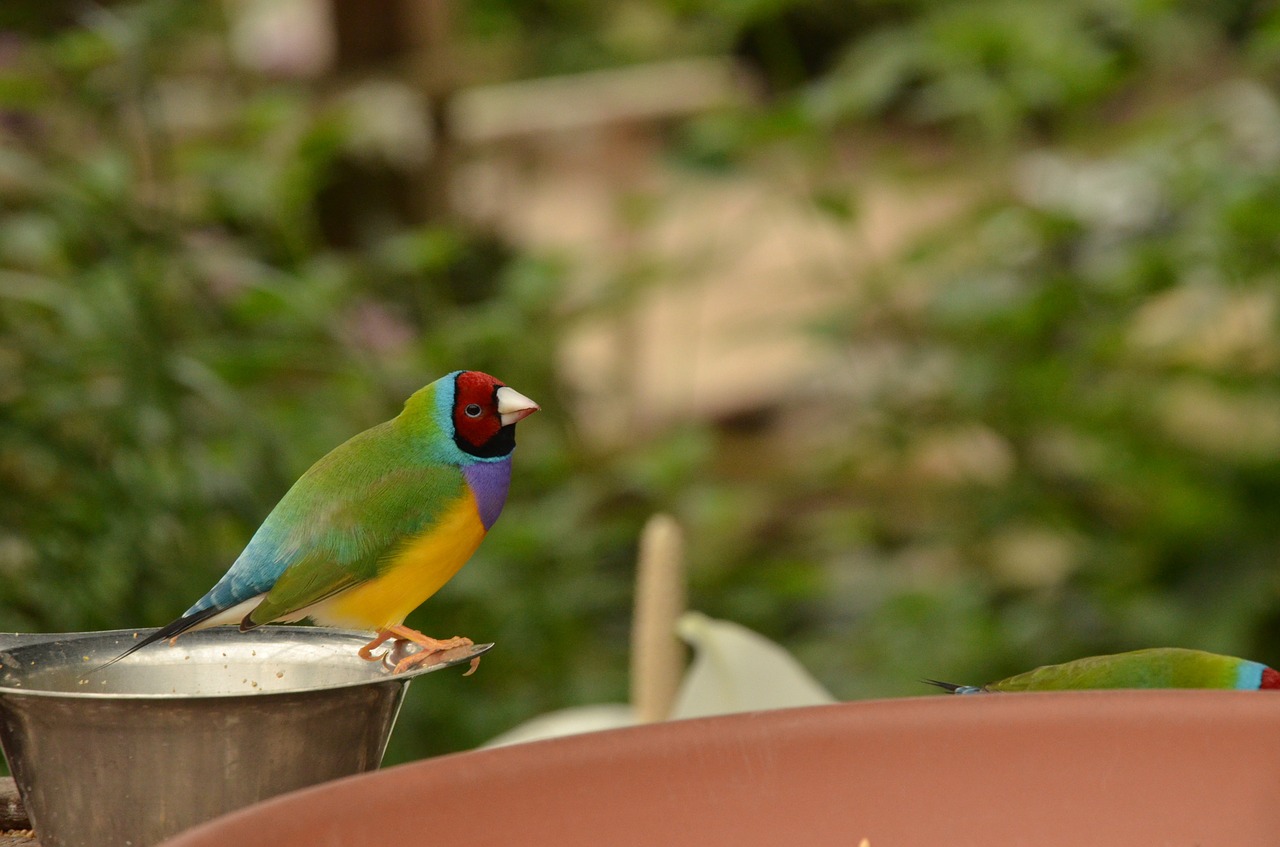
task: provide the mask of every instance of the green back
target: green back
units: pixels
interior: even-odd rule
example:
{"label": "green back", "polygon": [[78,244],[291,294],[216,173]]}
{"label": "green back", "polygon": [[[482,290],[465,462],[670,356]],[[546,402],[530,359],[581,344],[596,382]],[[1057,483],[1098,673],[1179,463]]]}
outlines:
{"label": "green back", "polygon": [[1118,654],[1085,658],[1061,664],[1044,666],[985,686],[986,690],[1006,692],[1056,690],[1138,688],[1236,688],[1240,659],[1201,651],[1179,648],[1151,648]]}

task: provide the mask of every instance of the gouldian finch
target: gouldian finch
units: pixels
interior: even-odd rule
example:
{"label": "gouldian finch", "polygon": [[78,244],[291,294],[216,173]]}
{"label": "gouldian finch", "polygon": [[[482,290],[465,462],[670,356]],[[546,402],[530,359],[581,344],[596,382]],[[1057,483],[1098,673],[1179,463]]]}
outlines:
{"label": "gouldian finch", "polygon": [[243,632],[267,623],[310,619],[319,625],[372,630],[377,635],[359,651],[366,660],[378,658],[371,651],[391,638],[420,644],[422,649],[397,663],[398,673],[441,651],[472,644],[469,638],[433,639],[403,625],[404,617],[441,588],[467,562],[501,513],[508,491],[516,423],[539,409],[539,405],[488,374],[456,370],[412,394],[398,416],[351,438],[316,462],[285,494],[223,577],[181,617],[137,643],[113,662],[151,643],[207,627],[236,623]]}
{"label": "gouldian finch", "polygon": [[1122,653],[1084,658],[1064,663],[1045,666],[995,682],[980,686],[960,685],[929,680],[923,680],[957,694],[1062,690],[1188,688],[1252,690],[1280,689],[1280,672],[1260,663],[1198,650],[1179,648],[1151,648]]}

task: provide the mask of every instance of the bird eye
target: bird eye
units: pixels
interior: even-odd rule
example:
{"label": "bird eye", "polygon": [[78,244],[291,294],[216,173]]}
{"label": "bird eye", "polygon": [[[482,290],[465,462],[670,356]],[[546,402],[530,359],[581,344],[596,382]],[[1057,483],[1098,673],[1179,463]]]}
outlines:
{"label": "bird eye", "polygon": [[479,417],[483,411],[479,405],[473,403],[466,406],[464,412],[468,417],[475,418]]}

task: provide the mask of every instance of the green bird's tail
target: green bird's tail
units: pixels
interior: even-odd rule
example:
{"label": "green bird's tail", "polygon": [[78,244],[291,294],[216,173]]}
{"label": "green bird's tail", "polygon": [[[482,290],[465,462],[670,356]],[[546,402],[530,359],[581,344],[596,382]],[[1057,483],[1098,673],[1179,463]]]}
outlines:
{"label": "green bird's tail", "polygon": [[941,688],[953,694],[967,694],[984,693],[984,689],[976,686],[963,685],[924,678],[921,682]]}

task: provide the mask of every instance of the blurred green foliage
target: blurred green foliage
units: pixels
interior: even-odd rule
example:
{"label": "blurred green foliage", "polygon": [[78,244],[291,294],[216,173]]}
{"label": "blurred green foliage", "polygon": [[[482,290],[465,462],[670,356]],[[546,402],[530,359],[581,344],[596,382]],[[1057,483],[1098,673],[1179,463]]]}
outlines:
{"label": "blurred green foliage", "polygon": [[0,630],[52,631],[163,624],[221,574],[281,494],[312,461],[355,432],[394,414],[411,391],[457,366],[487,369],[542,403],[545,411],[522,427],[511,502],[475,561],[408,622],[438,636],[461,633],[500,643],[473,679],[451,675],[413,688],[389,761],[469,747],[534,714],[567,705],[624,699],[634,540],[653,510],[670,510],[691,530],[692,605],[782,640],[840,697],[917,693],[919,676],[979,681],[1090,653],[1152,645],[1193,645],[1280,663],[1280,465],[1280,286],[1280,106],[1274,88],[1280,16],[1257,3],[860,0],[856,3],[669,0],[660,3],[476,2],[461,21],[465,37],[521,55],[497,66],[528,74],[688,53],[740,51],[755,58],[776,98],[766,106],[696,119],[675,136],[673,161],[722,175],[750,171],[758,154],[782,148],[815,163],[798,201],[847,227],[860,211],[835,160],[838,147],[887,123],[943,150],[941,172],[985,176],[969,211],[849,288],[859,294],[818,328],[833,363],[763,420],[735,427],[690,422],[608,449],[583,436],[557,365],[558,343],[578,322],[627,307],[634,280],[573,308],[564,288],[573,259],[527,254],[464,222],[376,230],[342,251],[326,243],[316,210],[346,150],[350,124],[340,105],[301,84],[257,78],[228,61],[222,21],[206,5],[157,0],[102,8],[55,27],[37,15],[0,42]]}
{"label": "blurred green foliage", "polygon": [[1007,669],[1142,645],[1184,644],[1275,661],[1280,657],[1280,542],[1274,517],[1280,507],[1280,300],[1275,253],[1280,242],[1280,101],[1260,83],[1238,80],[1191,97],[1167,122],[1099,158],[1045,150],[1019,156],[1010,186],[922,246],[913,258],[884,275],[857,313],[828,327],[847,347],[848,362],[876,359],[881,366],[845,398],[852,431],[824,445],[825,455],[858,482],[868,516],[862,576],[874,590],[850,640],[871,666],[902,667],[917,650],[955,664],[961,677],[986,679]]}
{"label": "blurred green foliage", "polygon": [[[179,613],[225,570],[274,503],[311,462],[354,433],[393,415],[411,391],[457,366],[490,370],[547,405],[536,426],[522,429],[518,481],[497,536],[463,579],[416,622],[430,632],[464,632],[526,648],[485,662],[505,690],[469,689],[490,705],[461,714],[450,697],[410,704],[402,736],[417,754],[465,747],[572,693],[565,679],[577,679],[582,696],[599,697],[620,687],[627,669],[613,661],[618,644],[588,641],[583,632],[626,635],[616,610],[626,605],[631,547],[652,493],[607,482],[610,458],[584,453],[552,372],[558,331],[574,317],[559,306],[562,271],[555,261],[494,248],[492,236],[451,226],[391,232],[362,249],[338,253],[319,240],[315,201],[343,148],[344,116],[302,87],[238,77],[224,58],[219,22],[188,3],[146,3],[105,10],[78,27],[11,43],[0,87],[6,134],[0,153],[0,442],[0,629],[61,631],[162,623]],[[183,99],[200,95],[211,121],[173,131]],[[537,674],[505,672],[507,665],[539,668]]]}

